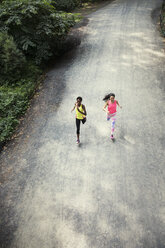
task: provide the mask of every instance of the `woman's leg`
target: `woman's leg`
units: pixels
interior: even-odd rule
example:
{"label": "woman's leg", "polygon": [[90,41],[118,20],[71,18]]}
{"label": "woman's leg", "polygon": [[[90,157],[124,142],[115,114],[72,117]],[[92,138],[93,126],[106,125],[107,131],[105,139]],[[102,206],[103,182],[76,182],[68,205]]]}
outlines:
{"label": "woman's leg", "polygon": [[113,137],[114,132],[116,119],[116,115],[111,117],[112,121],[111,128],[111,134]]}
{"label": "woman's leg", "polygon": [[110,114],[107,114],[107,121],[109,121],[111,119]]}
{"label": "woman's leg", "polygon": [[80,120],[76,118],[76,122],[77,132],[76,130],[77,135],[77,139],[79,142],[80,129]]}

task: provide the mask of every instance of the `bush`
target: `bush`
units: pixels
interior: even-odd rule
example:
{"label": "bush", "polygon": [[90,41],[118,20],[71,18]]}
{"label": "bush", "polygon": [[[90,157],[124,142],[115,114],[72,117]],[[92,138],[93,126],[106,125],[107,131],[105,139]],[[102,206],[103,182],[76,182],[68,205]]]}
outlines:
{"label": "bush", "polygon": [[11,116],[10,116],[6,118],[1,118],[0,116],[0,147],[1,149],[1,145],[8,139],[9,139],[9,136],[10,138],[15,128],[19,122],[19,121]]}
{"label": "bush", "polygon": [[62,13],[58,13],[48,0],[38,0],[34,1],[30,0],[17,0],[15,1],[7,0],[1,4],[0,15],[0,31],[7,31],[9,35],[13,37],[15,42],[17,46],[25,55],[27,59],[35,59],[36,64],[40,64],[49,59],[53,55],[58,54],[58,48],[59,44],[63,41],[67,34],[69,28],[75,24],[74,15],[70,14]]}
{"label": "bush", "polygon": [[73,9],[81,4],[81,0],[56,0],[55,2],[55,6],[57,10],[68,11],[74,10]]}
{"label": "bush", "polygon": [[25,75],[26,79],[22,79],[18,82],[13,85],[15,86],[9,86],[5,85],[0,87],[0,148],[4,141],[9,140],[15,129],[15,128],[19,122],[18,119],[21,116],[25,113],[27,109],[29,104],[29,100],[33,94],[35,90],[38,80],[39,75],[41,72],[38,67],[31,62],[28,62],[26,65]]}
{"label": "bush", "polygon": [[20,80],[21,76],[21,70],[22,72],[24,65],[25,67],[25,61],[26,63],[25,57],[22,52],[18,49],[12,37],[10,36],[6,33],[0,33],[0,85],[4,84],[5,83],[10,83],[10,84],[18,80]]}
{"label": "bush", "polygon": [[28,107],[30,97],[34,91],[36,85],[34,82],[30,81],[25,81],[24,79],[24,82],[20,82],[14,87],[8,87],[4,86],[0,87],[0,143],[1,143],[10,138],[15,128],[19,122],[18,119],[21,116],[25,113]]}

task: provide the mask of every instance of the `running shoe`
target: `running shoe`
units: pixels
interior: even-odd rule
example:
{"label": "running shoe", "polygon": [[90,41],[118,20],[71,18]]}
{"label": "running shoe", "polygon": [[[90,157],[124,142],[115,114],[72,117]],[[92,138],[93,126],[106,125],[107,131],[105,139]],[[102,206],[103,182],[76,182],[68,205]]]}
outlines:
{"label": "running shoe", "polygon": [[114,137],[112,134],[110,137],[113,141]]}
{"label": "running shoe", "polygon": [[79,144],[80,142],[80,140],[78,140],[77,139],[76,144]]}

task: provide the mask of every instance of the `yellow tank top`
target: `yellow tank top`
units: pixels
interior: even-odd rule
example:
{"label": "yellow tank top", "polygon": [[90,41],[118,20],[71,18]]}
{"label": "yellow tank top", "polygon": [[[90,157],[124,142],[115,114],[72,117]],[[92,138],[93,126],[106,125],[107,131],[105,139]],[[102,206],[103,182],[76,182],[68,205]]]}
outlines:
{"label": "yellow tank top", "polygon": [[[86,116],[82,114],[77,110],[77,106],[76,108],[76,118],[81,120]],[[82,106],[82,103],[81,106],[79,108],[80,111],[83,112],[84,112],[84,110]]]}

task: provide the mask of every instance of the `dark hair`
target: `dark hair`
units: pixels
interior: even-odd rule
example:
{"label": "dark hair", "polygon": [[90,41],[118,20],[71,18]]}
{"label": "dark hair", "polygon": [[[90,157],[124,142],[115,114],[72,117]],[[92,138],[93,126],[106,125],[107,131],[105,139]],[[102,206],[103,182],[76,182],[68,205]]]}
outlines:
{"label": "dark hair", "polygon": [[77,99],[78,100],[82,101],[82,97],[80,96],[78,96]]}
{"label": "dark hair", "polygon": [[103,99],[103,101],[108,101],[106,100],[110,99],[111,96],[115,97],[115,94],[114,93],[110,93],[106,95],[105,96]]}

